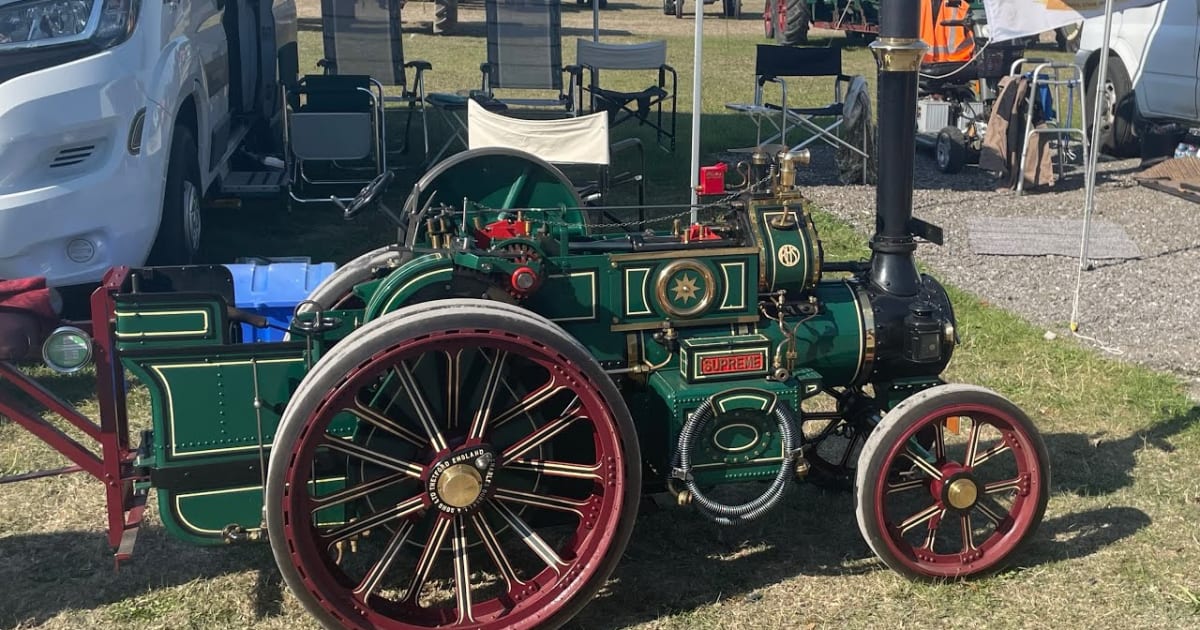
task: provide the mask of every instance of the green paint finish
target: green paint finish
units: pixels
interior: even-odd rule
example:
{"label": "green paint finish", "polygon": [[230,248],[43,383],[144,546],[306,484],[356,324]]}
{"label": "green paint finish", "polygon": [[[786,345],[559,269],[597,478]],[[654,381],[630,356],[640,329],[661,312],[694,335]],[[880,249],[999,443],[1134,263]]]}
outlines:
{"label": "green paint finish", "polygon": [[[213,491],[185,492],[177,493],[160,489],[157,496],[160,516],[165,528],[176,537],[194,544],[212,545],[225,543],[220,532],[228,526],[237,526],[247,531],[259,530],[263,523],[263,488],[259,484]],[[326,478],[309,485],[316,488],[316,495],[326,495],[346,487],[344,478]],[[335,524],[345,522],[345,509],[339,506],[318,511],[317,516],[321,523]]]}
{"label": "green paint finish", "polygon": [[116,327],[117,347],[122,350],[161,347],[172,347],[227,344],[229,325],[225,317],[224,308],[216,301],[183,301],[177,302],[157,300],[147,302],[119,300],[116,311]]}
{"label": "green paint finish", "polygon": [[650,304],[650,279],[651,267],[628,267],[623,270],[623,279],[625,299],[623,313],[625,317],[634,317],[652,315],[653,311]]}
{"label": "green paint finish", "polygon": [[[646,413],[634,415],[640,417],[666,417],[670,426],[664,437],[668,447],[665,457],[674,452],[683,425],[701,403],[712,396],[717,406],[717,412],[693,445],[693,474],[700,484],[715,484],[774,478],[782,462],[783,447],[776,420],[770,412],[774,404],[787,404],[793,409],[799,409],[800,398],[797,388],[792,385],[759,378],[715,383],[686,383],[678,371],[660,371],[651,375],[648,381],[654,395],[642,408]],[[655,464],[669,471],[669,460],[663,459]]]}
{"label": "green paint finish", "polygon": [[611,264],[615,273],[610,274],[613,294],[620,297],[614,326],[625,328],[656,327],[668,320],[678,326],[697,326],[717,318],[726,321],[755,316],[758,295],[747,291],[753,285],[747,280],[757,274],[757,257],[752,249],[744,248],[735,254],[724,253],[705,255],[699,251],[680,250],[669,255],[613,255]]}
{"label": "green paint finish", "polygon": [[[819,274],[821,247],[810,216],[799,200],[794,205],[782,206],[757,206],[752,209],[758,238],[763,247],[761,258],[763,266],[766,291],[785,289],[794,294],[811,287]],[[787,227],[776,227],[773,223],[785,218]]]}
{"label": "green paint finish", "polygon": [[599,317],[598,309],[603,303],[599,300],[600,282],[600,271],[596,269],[581,269],[549,274],[545,277],[542,284],[535,293],[528,298],[525,304],[528,308],[564,325],[570,322],[597,322]]}
{"label": "green paint finish", "polygon": [[388,312],[398,309],[414,296],[418,291],[435,283],[447,283],[453,275],[453,262],[447,255],[440,253],[432,253],[412,260],[392,272],[380,282],[377,289],[368,299],[364,316],[364,321],[371,321]]}
{"label": "green paint finish", "polygon": [[[800,325],[796,332],[797,340],[795,346],[796,358],[795,367],[813,369],[827,386],[844,386],[866,378],[870,366],[866,365],[867,353],[867,342],[863,326],[863,309],[857,297],[855,288],[845,281],[819,283],[813,291],[820,306],[819,314]],[[782,340],[776,325],[767,332],[774,340]]]}

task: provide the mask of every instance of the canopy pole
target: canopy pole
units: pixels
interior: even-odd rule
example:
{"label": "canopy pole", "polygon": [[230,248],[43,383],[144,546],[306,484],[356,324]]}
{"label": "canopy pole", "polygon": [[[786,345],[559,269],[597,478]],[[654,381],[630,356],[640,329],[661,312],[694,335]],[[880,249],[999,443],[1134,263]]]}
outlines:
{"label": "canopy pole", "polygon": [[599,42],[599,25],[600,17],[599,0],[592,0],[593,26],[593,42]]}
{"label": "canopy pole", "polygon": [[[690,202],[692,207],[690,220],[694,224],[698,219],[698,200],[701,132],[701,111],[703,39],[703,0],[694,0],[695,11],[693,67],[692,123],[691,128],[691,166],[690,181],[691,187]],[[677,3],[685,0],[676,0]]]}
{"label": "canopy pole", "polygon": [[1088,266],[1088,257],[1091,217],[1094,210],[1097,163],[1100,146],[1101,109],[1105,93],[1113,8],[1113,0],[1105,0],[1104,30],[1097,73],[1097,87],[1093,107],[1093,119],[1087,166],[1085,170],[1085,185],[1084,222],[1082,231],[1079,261],[1070,322],[1070,331],[1075,332],[1079,329],[1078,316],[1083,273]]}

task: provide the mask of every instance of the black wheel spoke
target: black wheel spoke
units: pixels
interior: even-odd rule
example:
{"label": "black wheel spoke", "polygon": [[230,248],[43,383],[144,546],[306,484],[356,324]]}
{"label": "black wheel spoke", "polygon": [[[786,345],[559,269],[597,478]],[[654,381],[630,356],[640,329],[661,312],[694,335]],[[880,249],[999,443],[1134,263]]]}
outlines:
{"label": "black wheel spoke", "polygon": [[412,478],[408,471],[394,473],[366,482],[345,488],[334,493],[313,498],[314,512],[323,509],[365,497],[372,493],[392,485]]}
{"label": "black wheel spoke", "polygon": [[588,501],[580,501],[558,496],[535,494],[514,490],[498,488],[494,496],[495,500],[515,503],[557,511],[571,513],[582,516],[584,509],[587,505]]}
{"label": "black wheel spoke", "polygon": [[394,367],[393,371],[397,377],[416,413],[418,420],[428,436],[431,444],[439,452],[447,449],[448,445],[438,425],[434,415],[406,361],[400,361],[398,365]]}
{"label": "black wheel spoke", "polygon": [[505,367],[508,357],[508,353],[497,349],[495,358],[490,360],[491,368],[485,382],[480,406],[473,419],[468,435],[468,439],[482,439],[487,429],[492,413],[492,408],[496,394],[500,387],[503,377]]}
{"label": "black wheel spoke", "polygon": [[507,555],[503,550],[495,532],[484,517],[479,512],[471,515],[472,522],[495,566],[505,581],[510,592],[526,584],[520,580]]}
{"label": "black wheel spoke", "polygon": [[458,611],[457,623],[463,623],[474,622],[470,577],[470,565],[468,556],[467,531],[464,518],[460,515],[454,517],[453,524],[452,550],[454,561],[456,603]]}
{"label": "black wheel spoke", "polygon": [[414,529],[415,525],[411,521],[403,524],[396,530],[380,558],[371,567],[355,589],[354,594],[365,601],[377,587],[386,573],[390,568]]}
{"label": "black wheel spoke", "polygon": [[599,463],[589,465],[539,459],[529,459],[523,458],[512,461],[506,466],[506,470],[528,472],[555,477],[583,479],[598,481],[602,480]]}
{"label": "black wheel spoke", "polygon": [[559,393],[567,389],[553,374],[549,380],[519,400],[511,407],[493,417],[491,424],[492,428],[497,428],[518,417],[526,416],[541,405],[555,397]]}
{"label": "black wheel spoke", "polygon": [[417,496],[401,502],[389,508],[362,518],[357,519],[338,527],[327,531],[323,537],[328,547],[331,547],[337,543],[365,533],[370,530],[395,520],[409,518],[424,509],[424,500],[422,496]]}
{"label": "black wheel spoke", "polygon": [[524,520],[505,505],[493,499],[490,503],[517,534],[525,545],[532,551],[551,569],[558,573],[567,564],[549,544],[527,524]]}
{"label": "black wheel spoke", "polygon": [[459,407],[462,383],[461,377],[463,349],[446,353],[447,371],[445,386],[447,399],[446,404],[446,421],[448,429],[455,429],[458,425],[460,412]]}
{"label": "black wheel spoke", "polygon": [[332,436],[326,435],[322,445],[330,450],[394,471],[403,473],[415,479],[420,479],[424,471],[423,467],[412,462],[373,451],[358,444]]}
{"label": "black wheel spoke", "polygon": [[426,439],[376,410],[356,400],[354,406],[346,410],[362,421],[412,444],[418,447],[423,447],[429,443]]}
{"label": "black wheel spoke", "polygon": [[582,407],[577,395],[562,413],[557,417],[534,431],[501,453],[501,465],[506,466],[554,438],[576,420],[581,418]]}
{"label": "black wheel spoke", "polygon": [[425,544],[421,555],[414,569],[404,600],[414,606],[418,604],[419,594],[439,556],[447,534],[451,528],[452,519],[445,517],[438,517],[435,521],[434,525]]}

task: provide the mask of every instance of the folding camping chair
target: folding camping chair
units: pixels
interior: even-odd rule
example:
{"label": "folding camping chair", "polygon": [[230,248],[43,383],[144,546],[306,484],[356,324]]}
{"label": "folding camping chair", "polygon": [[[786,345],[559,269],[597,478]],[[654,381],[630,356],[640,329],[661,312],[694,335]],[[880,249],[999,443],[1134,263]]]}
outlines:
{"label": "folding camping chair", "polygon": [[[793,150],[801,149],[818,140],[835,147],[840,146],[869,159],[863,148],[854,146],[837,135],[837,131],[844,121],[844,90],[853,78],[842,73],[841,49],[834,47],[798,47],[757,45],[754,102],[748,104],[726,103],[728,109],[750,115],[756,123],[756,145],[772,144],[777,141]],[[788,102],[788,86],[784,78],[812,77],[834,77],[834,101],[828,105],[808,108],[789,107]],[[815,134],[793,146],[788,143],[787,136],[789,122]],[[780,84],[781,101],[778,105],[764,101],[764,87],[767,82]],[[762,125],[766,121],[775,128],[776,133],[766,140],[762,140]],[[833,122],[823,126],[814,119],[833,118]]]}
{"label": "folding camping chair", "polygon": [[[397,103],[408,106],[402,147],[393,153],[406,153],[413,116],[420,113],[424,156],[429,152],[428,128],[425,113],[425,90],[423,73],[431,69],[431,63],[421,60],[404,61],[401,25],[401,0],[378,0],[371,2],[361,2],[357,0],[321,0],[324,58],[317,63],[327,74],[342,75],[367,75],[386,89],[383,99],[384,104]],[[411,68],[413,76],[410,84],[407,74]]]}
{"label": "folding camping chair", "polygon": [[[666,41],[660,41],[632,44],[614,44],[578,39],[575,71],[573,75],[578,101],[582,107],[584,90],[592,95],[590,111],[602,109],[609,113],[611,125],[615,126],[625,121],[636,120],[639,125],[648,124],[656,130],[656,137],[660,145],[671,151],[675,149],[677,73],[666,61]],[[657,81],[644,89],[631,92],[603,88],[599,86],[601,70],[619,71],[650,70],[657,72]],[[582,80],[582,69],[589,70],[590,80],[586,86]],[[669,103],[669,127],[664,121],[664,106]],[[656,113],[654,120],[648,116],[653,109]],[[669,92],[666,80],[669,74],[671,79]],[[665,137],[667,145],[662,144]]]}
{"label": "folding camping chair", "polygon": [[[340,197],[330,192],[351,185],[363,185],[385,172],[383,89],[379,83],[364,75],[310,75],[302,78],[290,92],[285,86],[285,114],[284,127],[290,199],[298,203],[328,202],[332,196],[346,202],[354,197]],[[325,169],[323,179],[310,177],[305,167],[322,162]]]}
{"label": "folding camping chair", "polygon": [[[645,202],[644,153],[640,140],[631,137],[610,146],[608,113],[601,112],[570,118],[548,119],[533,119],[517,118],[490,111],[474,99],[467,103],[469,148],[500,147],[523,151],[556,165],[594,168],[595,180],[575,185],[581,198],[592,204],[603,202],[613,187],[632,183],[637,185],[639,208]],[[612,155],[626,151],[635,151],[641,159],[640,171],[619,171],[614,173],[612,166]]]}
{"label": "folding camping chair", "polygon": [[[562,65],[561,8],[560,0],[486,0],[487,42],[487,61],[481,65],[482,80],[481,91],[486,98],[502,102],[510,112],[517,108],[541,108],[543,113],[559,113],[573,117],[577,112],[569,89],[564,91],[563,75],[566,71]],[[552,97],[537,98],[525,95],[502,96],[495,92],[502,89],[530,90],[550,90],[558,93]]]}

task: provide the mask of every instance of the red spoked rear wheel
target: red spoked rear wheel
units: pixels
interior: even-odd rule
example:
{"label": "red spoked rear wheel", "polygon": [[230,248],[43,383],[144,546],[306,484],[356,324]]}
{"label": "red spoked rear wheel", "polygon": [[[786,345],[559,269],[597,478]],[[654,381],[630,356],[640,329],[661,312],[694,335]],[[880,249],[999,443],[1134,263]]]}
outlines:
{"label": "red spoked rear wheel", "polygon": [[605,582],[625,547],[634,521],[640,487],[640,457],[628,410],[610,379],[582,346],[550,321],[512,306],[472,300],[443,300],[401,310],[371,322],[341,342],[306,377],[285,411],[269,468],[267,506],[271,545],[286,582],[308,609],[330,628],[521,628],[557,626],[576,614]]}
{"label": "red spoked rear wheel", "polygon": [[953,384],[935,387],[912,396],[889,412],[865,442],[856,477],[857,517],[862,534],[876,554],[891,568],[911,578],[967,577],[996,571],[1033,533],[1045,514],[1049,488],[1049,464],[1046,448],[1035,426],[1019,408],[995,392],[974,386]]}

